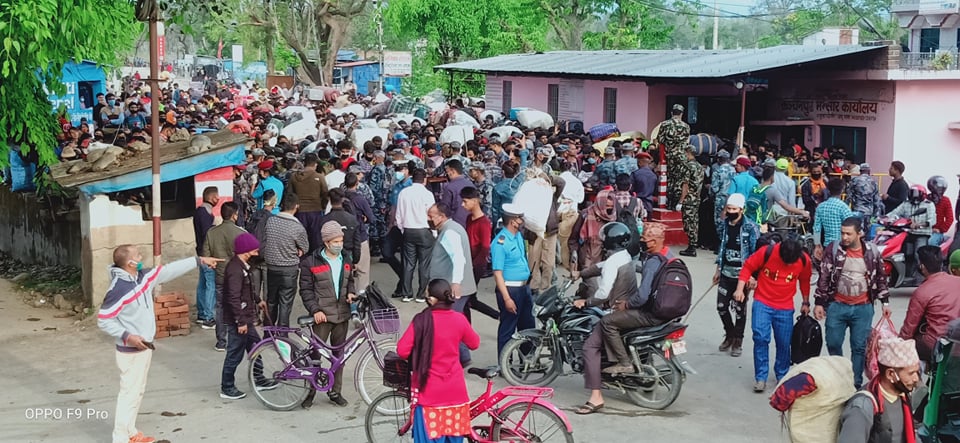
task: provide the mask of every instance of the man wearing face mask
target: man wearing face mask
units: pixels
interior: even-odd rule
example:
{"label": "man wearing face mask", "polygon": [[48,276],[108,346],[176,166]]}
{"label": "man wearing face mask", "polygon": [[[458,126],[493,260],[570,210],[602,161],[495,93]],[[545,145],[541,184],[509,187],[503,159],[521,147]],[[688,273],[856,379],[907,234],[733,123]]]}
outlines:
{"label": "man wearing face mask", "polygon": [[342,140],[336,144],[339,152],[340,166],[340,171],[346,172],[349,166],[355,163],[356,159],[354,155],[354,144],[348,140]]}
{"label": "man wearing face mask", "polygon": [[497,353],[498,359],[503,348],[515,332],[535,327],[532,295],[527,282],[530,277],[530,272],[527,261],[526,246],[522,233],[523,221],[523,209],[511,202],[502,206],[503,228],[495,235],[491,244],[491,264],[494,277],[498,307],[500,312]]}
{"label": "man wearing face mask", "polygon": [[[208,234],[215,222],[214,209],[218,204],[219,200],[218,188],[214,187],[205,187],[202,196],[203,202],[197,209],[193,217],[193,222],[195,235],[196,251],[198,255],[202,255],[207,242]],[[203,329],[212,329],[214,324],[215,271],[200,265],[198,283],[196,292],[197,304],[197,322]]]}
{"label": "man wearing face mask", "polygon": [[829,196],[829,192],[827,189],[827,183],[823,173],[823,165],[818,162],[814,162],[810,169],[810,177],[802,181],[800,188],[801,190],[801,199],[805,208],[811,215],[811,217],[815,219],[818,205],[826,200]]}
{"label": "man wearing face mask", "polygon": [[221,210],[222,223],[213,227],[207,232],[206,241],[204,242],[201,255],[213,257],[224,260],[217,267],[215,271],[215,286],[214,321],[209,321],[203,325],[205,329],[209,329],[209,324],[215,324],[216,341],[214,350],[225,351],[227,342],[227,328],[222,319],[224,280],[226,261],[234,256],[234,243],[236,238],[247,231],[237,226],[239,206],[233,201],[222,204]]}
{"label": "man wearing face mask", "polygon": [[[346,340],[351,312],[350,304],[354,302],[356,295],[352,258],[349,252],[344,251],[344,227],[334,220],[322,225],[321,234],[324,246],[303,259],[300,264],[300,293],[305,308],[314,318],[313,332],[322,340],[334,347],[343,344]],[[341,394],[343,371],[342,366],[335,374],[334,385],[327,394],[331,403],[341,407],[347,406],[348,402]],[[306,409],[312,407],[315,391],[311,390],[301,406]],[[342,350],[333,353],[342,359]]]}
{"label": "man wearing face mask", "polygon": [[171,262],[155,268],[144,268],[142,252],[135,245],[122,245],[113,250],[113,266],[109,269],[110,285],[98,314],[98,328],[116,339],[116,363],[121,373],[120,388],[117,401],[112,439],[113,443],[140,442],[153,442],[154,438],[146,437],[136,429],[136,420],[143,396],[154,347],[153,342],[156,332],[153,293],[156,286],[169,282],[185,274],[198,265],[214,268],[220,260],[208,257],[191,257]]}
{"label": "man wearing face mask", "polygon": [[879,373],[863,390],[859,392],[846,403],[840,419],[838,443],[915,443],[914,423],[909,395],[920,382],[920,362],[915,346],[914,340],[905,340],[898,338],[880,339],[878,359]]}
{"label": "man wearing face mask", "polygon": [[739,274],[745,259],[751,256],[756,250],[756,243],[760,235],[760,227],[752,220],[742,215],[746,197],[742,194],[736,193],[729,196],[724,207],[724,218],[720,226],[720,244],[716,261],[717,269],[713,278],[713,283],[718,285],[717,307],[725,332],[725,338],[718,348],[722,352],[729,351],[731,356],[736,357],[742,355],[742,346],[746,320],[746,301],[737,301],[732,298],[737,287]]}

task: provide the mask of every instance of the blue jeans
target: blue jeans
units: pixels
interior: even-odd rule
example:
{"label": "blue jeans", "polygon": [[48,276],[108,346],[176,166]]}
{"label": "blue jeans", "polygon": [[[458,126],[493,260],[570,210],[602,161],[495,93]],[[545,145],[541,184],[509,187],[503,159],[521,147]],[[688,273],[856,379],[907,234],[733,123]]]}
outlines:
{"label": "blue jeans", "polygon": [[[236,388],[235,379],[235,373],[237,368],[243,360],[244,355],[250,351],[260,340],[259,334],[253,324],[249,324],[247,330],[247,334],[240,334],[236,325],[231,325],[227,326],[228,341],[225,358],[222,371],[221,384],[221,389],[223,393]],[[254,369],[259,382],[263,381],[262,367],[262,363],[258,361]]]}
{"label": "blue jeans", "polygon": [[536,324],[533,314],[533,304],[531,291],[528,285],[521,287],[507,287],[510,298],[515,302],[517,313],[510,313],[506,308],[502,295],[498,290],[496,296],[497,302],[500,313],[498,332],[498,346],[497,350],[498,360],[504,346],[511,340],[514,333],[518,331],[535,328]]}
{"label": "blue jeans", "polygon": [[199,265],[199,276],[196,293],[197,305],[197,318],[201,320],[214,320],[215,296],[215,287],[216,271],[204,265]]}
{"label": "blue jeans", "polygon": [[771,340],[771,328],[776,345],[776,357],[774,365],[775,375],[778,381],[785,376],[791,366],[791,339],[793,328],[793,309],[787,310],[774,309],[754,299],[752,311],[752,325],[754,349],[755,380],[766,382],[769,374],[769,344]]}
{"label": "blue jeans", "polygon": [[828,351],[831,356],[843,356],[843,343],[848,326],[850,330],[850,341],[852,366],[855,385],[859,388],[863,383],[863,372],[865,368],[865,355],[868,338],[872,328],[871,324],[874,316],[874,307],[872,303],[868,303],[857,305],[849,305],[833,301],[828,307],[826,313],[826,322],[825,339]]}

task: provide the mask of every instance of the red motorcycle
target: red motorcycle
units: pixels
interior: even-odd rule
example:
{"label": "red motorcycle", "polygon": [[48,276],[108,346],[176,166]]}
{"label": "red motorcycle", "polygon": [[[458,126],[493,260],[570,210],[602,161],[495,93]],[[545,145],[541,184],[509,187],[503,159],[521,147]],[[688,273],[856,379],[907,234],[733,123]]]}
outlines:
{"label": "red motorcycle", "polygon": [[[911,218],[901,218],[885,222],[881,221],[883,228],[876,235],[873,241],[881,253],[884,264],[884,271],[888,276],[888,288],[894,288],[903,286],[906,281],[905,270],[905,256],[901,249],[904,242],[911,230]],[[939,246],[945,261],[948,256],[949,249],[951,242],[951,237],[949,232],[944,235],[943,240]],[[914,216],[925,212],[921,208]]]}

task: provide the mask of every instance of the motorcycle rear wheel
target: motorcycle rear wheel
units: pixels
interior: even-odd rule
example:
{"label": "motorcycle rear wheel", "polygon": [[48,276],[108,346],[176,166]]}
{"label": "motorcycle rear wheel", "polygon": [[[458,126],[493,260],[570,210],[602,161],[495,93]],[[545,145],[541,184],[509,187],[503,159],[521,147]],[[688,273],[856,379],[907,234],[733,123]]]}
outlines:
{"label": "motorcycle rear wheel", "polygon": [[661,410],[670,406],[679,396],[684,378],[682,371],[674,362],[664,356],[661,351],[651,348],[640,350],[640,361],[634,362],[639,370],[635,376],[640,378],[641,385],[627,390],[627,394],[633,402],[639,406],[651,409]]}
{"label": "motorcycle rear wheel", "polygon": [[547,386],[553,382],[562,372],[563,362],[557,341],[552,337],[539,335],[535,336],[524,336],[511,339],[505,346],[501,354],[500,363],[502,376],[512,385]]}

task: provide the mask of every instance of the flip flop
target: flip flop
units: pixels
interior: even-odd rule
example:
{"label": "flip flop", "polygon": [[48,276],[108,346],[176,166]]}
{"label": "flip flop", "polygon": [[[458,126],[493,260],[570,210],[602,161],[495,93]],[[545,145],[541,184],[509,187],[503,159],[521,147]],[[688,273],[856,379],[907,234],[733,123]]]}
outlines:
{"label": "flip flop", "polygon": [[597,412],[604,407],[605,404],[595,405],[588,401],[574,412],[579,415],[589,415]]}

